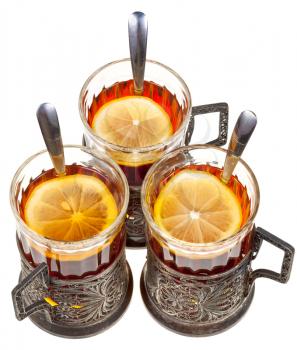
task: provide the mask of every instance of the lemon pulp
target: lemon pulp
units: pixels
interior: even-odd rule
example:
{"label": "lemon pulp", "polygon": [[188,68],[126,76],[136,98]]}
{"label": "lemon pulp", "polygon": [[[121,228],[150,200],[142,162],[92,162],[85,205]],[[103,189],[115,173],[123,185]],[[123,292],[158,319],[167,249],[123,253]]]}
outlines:
{"label": "lemon pulp", "polygon": [[173,130],[169,115],[162,107],[151,99],[143,96],[128,96],[112,100],[104,105],[96,112],[91,126],[97,135],[110,143],[125,147],[137,148],[150,146],[161,143],[169,138],[172,134]]}
{"label": "lemon pulp", "polygon": [[76,241],[89,238],[101,232],[113,223],[118,214],[118,209],[114,197],[106,185],[97,177],[81,174],[76,174],[53,178],[41,183],[33,189],[26,202],[24,210],[24,217],[25,221],[30,228],[44,237],[55,240],[64,241]]}
{"label": "lemon pulp", "polygon": [[242,220],[242,210],[238,199],[231,189],[224,184],[215,176],[203,171],[185,169],[175,175],[164,185],[159,194],[154,205],[154,219],[157,225],[163,230],[176,239],[192,243],[206,243],[219,241],[233,235],[239,230]]}

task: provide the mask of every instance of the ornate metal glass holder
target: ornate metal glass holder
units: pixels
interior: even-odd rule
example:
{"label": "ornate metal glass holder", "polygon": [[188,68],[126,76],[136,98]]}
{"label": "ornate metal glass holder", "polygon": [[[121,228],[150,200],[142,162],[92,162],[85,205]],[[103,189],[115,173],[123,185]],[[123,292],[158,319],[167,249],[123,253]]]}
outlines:
{"label": "ornate metal glass holder", "polygon": [[23,196],[29,185],[42,173],[50,170],[53,166],[47,152],[43,151],[31,157],[22,164],[17,171],[12,181],[10,195],[12,209],[15,216],[17,229],[17,242],[22,264],[22,268],[18,285],[12,290],[12,296],[16,317],[19,321],[29,317],[37,326],[52,334],[65,337],[77,338],[90,336],[102,331],[113,324],[124,312],[130,302],[133,286],[133,280],[130,268],[125,258],[125,221],[129,198],[129,187],[125,176],[116,163],[104,155],[99,155],[82,146],[64,146],[66,165],[72,164],[89,169],[101,170],[108,181],[107,185],[114,196],[118,210],[118,214],[114,222],[99,234],[83,240],[63,241],[50,239],[32,230],[23,219],[22,212],[22,204]]}
{"label": "ornate metal glass holder", "polygon": [[[247,311],[252,301],[255,288],[255,278],[266,277],[284,284],[288,281],[293,261],[294,251],[293,247],[279,238],[260,228],[256,228],[253,251],[243,259],[240,264],[226,272],[210,276],[194,276],[180,273],[168,267],[148,248],[147,261],[141,276],[141,293],[144,302],[151,315],[164,326],[178,333],[194,336],[203,336],[212,335],[223,331],[234,325]],[[257,255],[263,239],[284,251],[284,256],[280,273],[264,269],[252,270],[251,264]]]}
{"label": "ornate metal glass holder", "polygon": [[[141,199],[143,211],[148,228],[146,232],[148,254],[141,278],[141,292],[143,300],[148,310],[163,326],[182,334],[196,336],[211,335],[225,330],[237,322],[247,310],[252,300],[255,288],[254,283],[257,278],[264,277],[283,283],[288,281],[293,262],[294,248],[279,238],[259,227],[255,228],[254,222],[259,205],[260,193],[256,178],[249,166],[240,158],[232,176],[236,179],[230,186],[234,192],[243,193],[238,197],[239,203],[246,216],[239,231],[234,235],[217,242],[190,242],[181,240],[174,237],[157,225],[154,219],[154,207],[163,179],[168,179],[175,174],[177,170],[196,167],[203,169],[206,165],[209,172],[223,169],[227,150],[218,147],[203,145],[193,145],[179,148],[167,154],[159,161],[153,165],[147,174],[142,187]],[[280,273],[265,269],[252,270],[252,262],[256,257],[263,241],[267,242],[282,250],[284,255]]]}
{"label": "ornate metal glass holder", "polygon": [[[124,248],[116,260],[102,273],[92,276],[79,279],[69,280],[63,280],[49,277],[48,268],[46,263],[42,263],[35,269],[31,266],[22,254],[22,269],[19,285],[12,291],[12,295],[16,316],[18,320],[22,320],[28,316],[35,325],[52,334],[72,338],[80,338],[94,335],[103,331],[117,321],[124,312],[129,304],[131,298],[133,287],[133,281],[131,271],[125,257]],[[53,301],[52,305],[46,300]]]}

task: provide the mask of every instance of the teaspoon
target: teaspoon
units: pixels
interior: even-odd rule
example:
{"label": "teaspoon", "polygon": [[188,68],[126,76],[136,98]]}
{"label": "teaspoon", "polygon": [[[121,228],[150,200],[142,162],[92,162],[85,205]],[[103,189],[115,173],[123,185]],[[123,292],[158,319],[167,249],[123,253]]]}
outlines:
{"label": "teaspoon", "polygon": [[247,110],[242,112],[239,117],[234,128],[228,148],[221,179],[224,183],[228,183],[237,164],[257,124],[257,119],[256,115],[252,112]]}
{"label": "teaspoon", "polygon": [[39,106],[37,113],[37,117],[39,124],[46,146],[51,158],[53,165],[58,176],[65,175],[65,167],[64,150],[59,122],[57,113],[55,108],[52,104],[48,103],[44,103]]}
{"label": "teaspoon", "polygon": [[147,19],[145,14],[137,11],[133,13],[129,16],[128,25],[129,42],[131,63],[134,82],[134,90],[136,95],[141,95],[143,91],[143,86],[145,69],[146,57],[147,46],[148,24]]}

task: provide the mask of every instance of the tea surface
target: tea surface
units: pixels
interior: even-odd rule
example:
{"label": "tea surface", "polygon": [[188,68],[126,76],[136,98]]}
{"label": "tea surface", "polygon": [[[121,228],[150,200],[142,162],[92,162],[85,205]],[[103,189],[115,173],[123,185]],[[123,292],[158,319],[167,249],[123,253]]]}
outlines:
{"label": "tea surface", "polygon": [[22,211],[24,220],[32,230],[47,238],[60,241],[71,242],[90,238],[98,234],[112,224],[116,218],[118,213],[117,206],[114,198],[106,185],[99,177],[81,173],[73,174],[69,174],[69,165],[68,172],[65,176],[55,176],[52,170],[42,174],[42,176],[31,182],[26,192],[27,195],[22,197]]}
{"label": "tea surface", "polygon": [[[141,147],[149,145],[161,143],[167,139],[178,130],[183,120],[185,106],[180,105],[176,96],[171,93],[166,87],[158,85],[153,82],[144,81],[144,90],[141,96],[135,96],[133,80],[118,82],[107,88],[103,88],[99,95],[94,97],[88,112],[88,124],[95,129],[101,127],[99,121],[98,113],[105,110],[105,106],[110,106],[117,101],[128,101],[131,97],[134,102],[140,99],[148,107],[142,117],[146,119],[146,112],[152,111],[156,118],[153,121],[148,113],[147,125],[143,124],[146,130],[144,137],[138,133],[138,128],[142,124],[138,123],[139,115],[139,110],[134,114],[137,116],[136,120],[124,111],[124,118],[121,118],[122,113],[120,108],[121,102],[112,112],[115,120],[120,119],[120,121],[113,126],[107,123],[103,128],[110,132],[112,128],[119,129],[120,123],[123,128],[114,133],[105,136],[100,134],[98,135],[119,146],[124,146]],[[151,165],[157,160],[160,155],[156,155],[145,153],[130,154],[122,152],[111,152],[110,155],[120,165],[128,180],[129,185],[139,187],[142,183],[145,176]],[[151,103],[147,105],[149,99]],[[139,104],[136,103],[138,110]]]}

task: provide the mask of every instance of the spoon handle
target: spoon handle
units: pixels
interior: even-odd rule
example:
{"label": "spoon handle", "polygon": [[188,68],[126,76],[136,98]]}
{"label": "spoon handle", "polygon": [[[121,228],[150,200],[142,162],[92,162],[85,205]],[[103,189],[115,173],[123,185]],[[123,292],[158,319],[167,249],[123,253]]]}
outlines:
{"label": "spoon handle", "polygon": [[147,46],[148,24],[147,19],[145,14],[141,12],[135,12],[130,15],[128,22],[129,45],[130,49],[130,55],[133,75],[134,83],[134,89],[136,94],[141,94],[143,91],[143,87],[145,68]]}
{"label": "spoon handle", "polygon": [[247,144],[256,126],[257,122],[257,117],[253,112],[249,111],[243,111],[240,115],[237,121],[232,134],[228,148],[227,156],[226,157],[222,177],[222,182],[228,183],[231,177],[235,167]]}
{"label": "spoon handle", "polygon": [[54,167],[56,171],[57,175],[65,175],[65,168],[64,151],[61,133],[58,117],[55,107],[49,103],[44,103],[39,106],[37,113],[37,117],[42,134],[48,151],[52,160]]}

